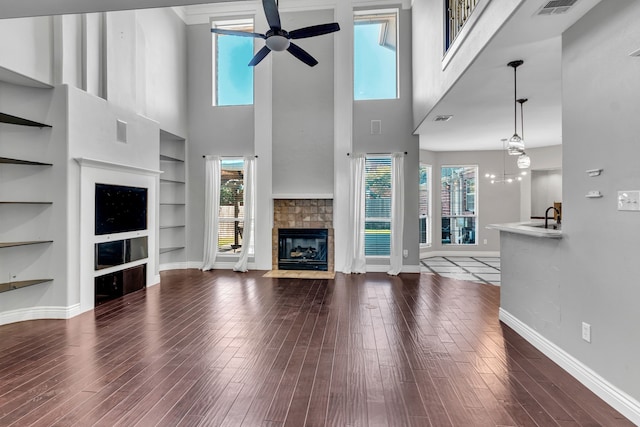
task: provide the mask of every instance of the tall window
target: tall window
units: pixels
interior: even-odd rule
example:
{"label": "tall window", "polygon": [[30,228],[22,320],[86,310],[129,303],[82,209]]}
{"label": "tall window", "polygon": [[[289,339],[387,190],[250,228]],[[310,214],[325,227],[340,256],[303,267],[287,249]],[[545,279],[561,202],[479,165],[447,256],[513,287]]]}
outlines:
{"label": "tall window", "polygon": [[391,156],[377,156],[375,157],[367,157],[365,163],[365,256],[390,256],[391,216]]}
{"label": "tall window", "polygon": [[221,253],[234,253],[239,252],[243,245],[244,235],[244,203],[243,199],[244,193],[244,160],[240,159],[224,159],[221,163],[220,206],[219,217],[218,250]]}
{"label": "tall window", "polygon": [[442,244],[457,244],[461,245],[476,244],[477,210],[477,193],[476,182],[478,166],[443,166],[441,172],[441,190]]}
{"label": "tall window", "polygon": [[423,164],[420,164],[419,171],[419,222],[420,246],[431,246],[431,183],[431,166]]}
{"label": "tall window", "polygon": [[[212,33],[213,41],[213,69],[214,73],[213,96],[213,105],[218,106],[249,105],[253,104],[254,93],[253,88],[253,67],[247,65],[254,55],[254,38],[225,35]],[[225,29],[253,32],[253,21],[248,19],[242,20],[212,22],[213,27]]]}
{"label": "tall window", "polygon": [[398,41],[397,10],[383,10],[377,11],[356,12],[354,16],[354,100],[393,99],[398,98],[398,89],[397,76],[398,62],[397,51]]}

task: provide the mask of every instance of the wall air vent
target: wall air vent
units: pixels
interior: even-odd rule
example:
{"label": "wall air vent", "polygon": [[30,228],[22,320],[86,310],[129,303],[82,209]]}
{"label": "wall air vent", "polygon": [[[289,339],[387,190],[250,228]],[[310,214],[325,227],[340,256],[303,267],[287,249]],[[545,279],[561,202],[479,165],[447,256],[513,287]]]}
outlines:
{"label": "wall air vent", "polygon": [[579,0],[556,0],[547,2],[536,14],[545,16],[552,15],[556,15],[565,13]]}
{"label": "wall air vent", "polygon": [[436,122],[445,122],[450,120],[453,116],[451,115],[439,115],[434,118],[435,123]]}

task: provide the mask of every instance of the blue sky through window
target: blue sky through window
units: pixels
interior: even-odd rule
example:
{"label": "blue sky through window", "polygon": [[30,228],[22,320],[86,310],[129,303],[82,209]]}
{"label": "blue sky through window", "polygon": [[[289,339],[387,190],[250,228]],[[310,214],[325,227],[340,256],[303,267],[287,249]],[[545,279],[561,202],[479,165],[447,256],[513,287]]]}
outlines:
{"label": "blue sky through window", "polygon": [[241,105],[253,105],[253,68],[247,65],[251,60],[253,56],[253,51],[254,39],[249,37],[243,37],[223,35],[217,35],[217,100],[216,105],[220,106]]}
{"label": "blue sky through window", "polygon": [[[397,99],[397,69],[396,50],[380,45],[380,33],[384,24],[373,21],[371,22],[359,22],[354,27],[354,100]],[[216,100],[215,105],[221,106],[242,105],[250,105],[254,103],[253,82],[253,67],[247,66],[254,54],[254,39],[247,37],[216,35],[216,59],[217,75]],[[241,29],[247,31],[246,27]]]}
{"label": "blue sky through window", "polygon": [[396,51],[380,45],[379,42],[382,23],[360,23],[354,26],[354,100],[381,99],[393,99],[397,98],[396,61]]}

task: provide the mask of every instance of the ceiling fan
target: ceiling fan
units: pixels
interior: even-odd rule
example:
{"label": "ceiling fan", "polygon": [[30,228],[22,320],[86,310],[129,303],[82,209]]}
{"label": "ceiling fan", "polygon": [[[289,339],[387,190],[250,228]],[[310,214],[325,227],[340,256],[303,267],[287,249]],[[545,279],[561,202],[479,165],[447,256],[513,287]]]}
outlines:
{"label": "ceiling fan", "polygon": [[271,51],[282,51],[286,50],[294,56],[306,64],[312,67],[319,62],[303,49],[290,41],[293,40],[317,36],[339,31],[340,28],[338,23],[330,23],[311,26],[298,29],[288,32],[282,29],[280,17],[276,0],[262,0],[264,10],[270,29],[264,34],[241,31],[212,28],[211,32],[219,34],[258,38],[265,39],[265,46],[257,52],[248,65],[254,66],[261,62]]}

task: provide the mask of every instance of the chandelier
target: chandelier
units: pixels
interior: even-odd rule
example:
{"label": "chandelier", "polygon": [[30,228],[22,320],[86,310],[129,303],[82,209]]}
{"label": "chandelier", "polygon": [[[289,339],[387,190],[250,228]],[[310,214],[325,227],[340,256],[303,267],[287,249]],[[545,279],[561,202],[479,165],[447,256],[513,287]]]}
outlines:
{"label": "chandelier", "polygon": [[507,145],[507,139],[502,139],[503,149],[502,151],[503,155],[503,169],[501,174],[489,172],[485,174],[485,178],[489,179],[491,184],[504,183],[508,184],[522,181],[523,177],[527,175],[527,171],[522,171],[518,173],[507,173],[506,169]]}

